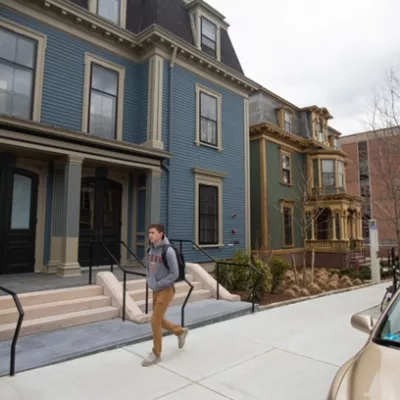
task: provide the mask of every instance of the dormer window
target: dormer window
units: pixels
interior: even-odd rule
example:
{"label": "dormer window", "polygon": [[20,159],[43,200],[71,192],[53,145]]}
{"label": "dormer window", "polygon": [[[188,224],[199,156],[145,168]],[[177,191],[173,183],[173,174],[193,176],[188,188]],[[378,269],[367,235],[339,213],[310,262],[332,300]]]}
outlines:
{"label": "dormer window", "polygon": [[127,0],[88,0],[88,8],[92,13],[96,14],[103,19],[109,22],[122,27],[125,28],[126,22],[126,16]]}
{"label": "dormer window", "polygon": [[217,50],[217,26],[202,16],[201,21],[201,47],[203,51],[212,56],[216,58]]}
{"label": "dormer window", "polygon": [[324,140],[323,124],[321,119],[318,118],[316,122],[316,127],[318,140],[321,142],[325,141]]}
{"label": "dormer window", "polygon": [[284,111],[284,130],[288,132],[291,132],[291,115],[288,111]]}
{"label": "dormer window", "polygon": [[98,0],[97,3],[97,14],[105,19],[106,19],[115,24],[119,24],[120,22],[120,6],[121,0]]}

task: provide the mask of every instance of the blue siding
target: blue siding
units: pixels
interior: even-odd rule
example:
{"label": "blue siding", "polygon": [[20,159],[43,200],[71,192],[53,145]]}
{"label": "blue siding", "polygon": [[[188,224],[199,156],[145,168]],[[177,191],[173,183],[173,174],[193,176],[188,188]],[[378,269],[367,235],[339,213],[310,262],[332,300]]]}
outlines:
{"label": "blue siding", "polygon": [[44,75],[41,122],[76,131],[81,131],[82,117],[84,73],[85,67],[84,63],[85,51],[119,65],[125,68],[124,115],[124,129],[123,136],[124,140],[134,143],[141,143],[145,137],[147,116],[147,89],[148,63],[146,62],[141,65],[136,64],[130,60],[118,56],[74,36],[40,23],[17,12],[12,11],[4,6],[0,6],[0,16],[21,24],[47,36],[47,43]]}
{"label": "blue siding", "polygon": [[[228,174],[223,180],[223,238],[225,247],[221,249],[212,248],[207,250],[211,255],[218,258],[231,257],[235,249],[245,247],[244,172],[244,135],[243,131],[244,123],[244,98],[223,88],[206,81],[193,73],[175,65],[172,99],[173,116],[171,132],[172,138],[170,150],[173,154],[171,165],[172,180],[171,219],[172,225],[168,231],[171,238],[194,239],[195,176],[192,171],[193,167],[204,168]],[[196,96],[195,88],[197,82],[222,94],[222,152],[204,146],[196,147],[195,142]],[[208,261],[199,251],[193,251],[190,246],[185,246],[185,256],[188,261]],[[227,245],[237,239],[240,243],[231,247]],[[237,234],[232,234],[232,229],[236,229]],[[232,218],[233,213],[238,216]]]}

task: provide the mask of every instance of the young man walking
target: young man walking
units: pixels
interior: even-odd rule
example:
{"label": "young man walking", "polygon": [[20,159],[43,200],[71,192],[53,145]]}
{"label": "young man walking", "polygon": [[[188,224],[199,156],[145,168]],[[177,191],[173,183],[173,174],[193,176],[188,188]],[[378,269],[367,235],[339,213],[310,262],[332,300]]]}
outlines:
{"label": "young man walking", "polygon": [[149,237],[150,245],[147,256],[147,263],[146,267],[148,287],[152,290],[153,298],[153,310],[151,323],[153,334],[153,347],[152,351],[149,355],[142,363],[143,366],[148,366],[156,364],[161,360],[162,342],[162,328],[178,337],[178,347],[183,348],[189,330],[164,319],[164,315],[175,294],[174,282],[179,277],[179,269],[178,262],[175,251],[170,246],[166,252],[166,259],[168,267],[164,265],[162,257],[162,251],[164,246],[170,243],[164,232],[164,226],[161,224],[152,224],[149,228]]}

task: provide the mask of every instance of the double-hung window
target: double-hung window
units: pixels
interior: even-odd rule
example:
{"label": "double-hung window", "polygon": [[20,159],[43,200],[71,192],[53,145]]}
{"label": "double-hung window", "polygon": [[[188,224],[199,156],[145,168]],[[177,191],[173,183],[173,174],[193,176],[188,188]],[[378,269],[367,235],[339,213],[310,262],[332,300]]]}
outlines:
{"label": "double-hung window", "polygon": [[36,62],[38,41],[16,33],[10,30],[0,27],[0,114],[27,119],[33,119],[34,96],[34,92],[36,69]]}

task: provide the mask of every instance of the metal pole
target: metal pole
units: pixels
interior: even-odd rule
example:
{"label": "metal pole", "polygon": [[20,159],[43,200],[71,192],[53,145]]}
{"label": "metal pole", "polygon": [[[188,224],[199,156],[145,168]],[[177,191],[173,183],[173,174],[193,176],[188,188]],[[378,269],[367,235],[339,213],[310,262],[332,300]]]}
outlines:
{"label": "metal pole", "polygon": [[125,321],[125,317],[126,303],[126,273],[127,272],[123,271],[123,314],[122,318],[124,322]]}
{"label": "metal pole", "polygon": [[219,300],[219,265],[218,261],[216,266],[217,276],[217,300]]}
{"label": "metal pole", "polygon": [[93,256],[92,246],[93,242],[90,242],[89,247],[89,285],[93,284],[92,283],[92,254]]}
{"label": "metal pole", "polygon": [[148,283],[146,278],[146,294],[145,309],[145,313],[148,314]]}

